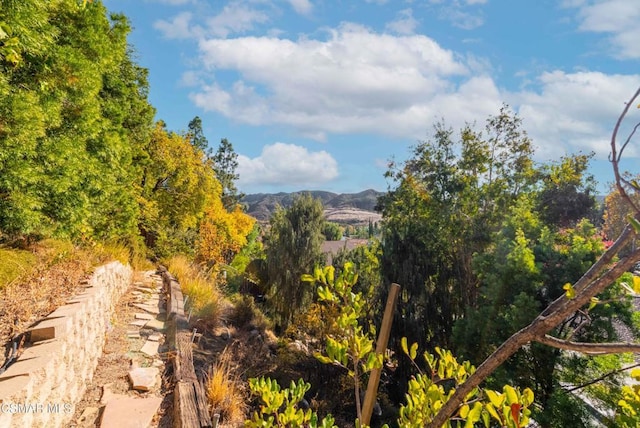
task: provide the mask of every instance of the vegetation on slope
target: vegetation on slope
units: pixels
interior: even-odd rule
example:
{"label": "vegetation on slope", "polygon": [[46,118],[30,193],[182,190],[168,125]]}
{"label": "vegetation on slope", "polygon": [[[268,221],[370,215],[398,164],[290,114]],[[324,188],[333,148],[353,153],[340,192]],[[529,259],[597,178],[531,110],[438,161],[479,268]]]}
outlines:
{"label": "vegetation on slope", "polygon": [[[135,63],[127,38],[129,23],[121,14],[108,15],[101,1],[54,0],[0,0],[0,238],[4,299],[29,300],[44,310],[53,304],[38,287],[42,269],[68,268],[56,284],[62,289],[89,267],[68,265],[83,262],[74,249],[106,246],[123,258],[167,260],[180,253],[171,268],[182,280],[194,311],[215,325],[221,320],[222,287],[229,283],[228,291],[256,288],[267,300],[263,307],[285,336],[281,347],[298,340],[309,352],[326,350],[337,309],[324,309],[313,286],[301,278],[323,262],[319,249],[323,233],[336,234],[324,225],[322,204],[309,195],[294,198],[270,218],[270,229],[264,233],[264,252],[255,223],[239,207],[233,146],[224,138],[216,154],[211,153],[198,117],[189,123],[187,132],[173,132],[156,119],[148,98],[147,71]],[[418,144],[405,164],[391,164],[387,175],[394,183],[376,204],[383,217],[380,242],[335,258],[338,278],[351,260],[358,277],[353,290],[369,297],[351,326],[378,324],[389,282],[399,282],[403,287],[389,347],[396,357],[386,360],[383,390],[389,408],[398,412],[407,392],[415,404],[416,384],[431,363],[406,355],[404,336],[431,354],[435,349],[450,348],[479,366],[448,400],[439,400],[444,410],[428,416],[439,422],[464,413],[460,396],[488,377],[486,385],[500,387],[505,383],[532,390],[537,398],[530,415],[543,426],[589,426],[584,403],[569,392],[565,382],[587,382],[576,375],[584,366],[593,377],[607,379],[594,394],[614,409],[621,390],[622,350],[637,350],[634,344],[619,345],[617,323],[636,331],[627,290],[640,291],[636,280],[622,275],[640,256],[624,205],[636,216],[639,208],[627,194],[640,190],[636,181],[616,175],[618,197],[608,197],[603,236],[595,206],[592,178],[586,173],[591,154],[577,154],[543,166],[533,163],[533,147],[518,117],[505,106],[479,131],[468,126],[456,132],[440,123],[431,138]],[[16,334],[31,317],[4,305],[1,324],[7,335]],[[569,358],[554,347],[583,350],[616,349],[611,359]],[[625,389],[625,419],[633,409],[633,390]],[[341,402],[343,408],[358,407],[359,395]],[[338,381],[359,386],[364,380],[338,376]],[[254,304],[239,298],[237,304],[253,314]],[[190,272],[194,260],[207,274]],[[613,136],[612,161],[619,161]],[[299,392],[308,388],[300,382],[291,387]],[[341,205],[351,202],[325,193]],[[377,195],[365,192],[369,203]],[[611,244],[620,230],[621,240]]]}

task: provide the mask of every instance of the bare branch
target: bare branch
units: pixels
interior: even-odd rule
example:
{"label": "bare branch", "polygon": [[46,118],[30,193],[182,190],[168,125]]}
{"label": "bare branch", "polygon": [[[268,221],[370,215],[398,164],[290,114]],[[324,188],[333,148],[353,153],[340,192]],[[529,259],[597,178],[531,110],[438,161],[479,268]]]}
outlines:
{"label": "bare branch", "polygon": [[618,156],[618,160],[621,158],[624,150],[630,142],[633,136],[640,127],[640,123],[637,123],[634,127],[633,129],[627,137],[625,141],[622,145]]}
{"label": "bare branch", "polygon": [[637,214],[640,210],[628,195],[622,184],[624,180],[621,175],[619,169],[619,162],[621,158],[622,151],[627,145],[632,136],[635,132],[638,126],[636,126],[625,142],[622,149],[618,155],[617,152],[617,135],[621,125],[630,107],[634,104],[636,99],[640,96],[640,87],[627,103],[617,121],[612,134],[611,143],[611,155],[610,160],[612,164],[616,186],[621,196],[634,210]]}
{"label": "bare branch", "polygon": [[589,386],[599,382],[609,377],[614,375],[640,366],[640,362],[632,365],[621,368],[607,373],[601,376],[583,384],[569,388],[566,388],[565,391],[572,392]]}
{"label": "bare branch", "polygon": [[540,337],[535,337],[535,341],[558,349],[574,351],[590,355],[621,353],[629,352],[640,353],[640,343],[621,342],[611,343],[592,343],[576,342],[559,339],[549,335],[545,335]]}

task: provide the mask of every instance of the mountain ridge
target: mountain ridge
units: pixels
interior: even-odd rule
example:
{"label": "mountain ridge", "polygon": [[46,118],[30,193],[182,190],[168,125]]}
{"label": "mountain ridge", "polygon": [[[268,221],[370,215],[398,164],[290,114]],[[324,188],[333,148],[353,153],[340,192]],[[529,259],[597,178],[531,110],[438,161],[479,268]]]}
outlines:
{"label": "mountain ridge", "polygon": [[354,213],[355,217],[360,220],[364,217],[371,218],[377,218],[381,215],[375,212],[375,207],[379,196],[385,193],[370,189],[355,193],[335,193],[321,190],[309,191],[286,192],[270,193],[261,193],[246,195],[241,201],[247,208],[245,212],[260,221],[268,221],[279,205],[285,208],[290,207],[296,197],[303,194],[309,194],[316,199],[320,199],[325,209],[325,213],[333,213],[337,210],[348,210]]}

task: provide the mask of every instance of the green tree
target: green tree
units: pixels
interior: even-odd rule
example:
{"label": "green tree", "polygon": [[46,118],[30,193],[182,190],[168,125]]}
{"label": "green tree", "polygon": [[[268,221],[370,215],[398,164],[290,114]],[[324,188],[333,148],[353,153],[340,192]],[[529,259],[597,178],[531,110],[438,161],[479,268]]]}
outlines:
{"label": "green tree", "polygon": [[225,138],[223,138],[216,152],[212,157],[213,167],[217,178],[222,186],[222,198],[224,206],[229,210],[233,210],[244,196],[244,194],[240,193],[236,187],[235,183],[239,177],[236,171],[238,164],[237,160],[238,156],[234,150],[232,144]]}
{"label": "green tree", "polygon": [[326,221],[323,226],[322,231],[325,240],[333,241],[337,241],[342,239],[343,235],[343,228],[339,224],[332,222]]}
{"label": "green tree", "polygon": [[336,319],[327,321],[335,324],[334,332],[324,338],[326,342],[325,353],[316,353],[315,357],[325,364],[334,364],[346,370],[354,382],[354,395],[358,420],[362,420],[362,405],[361,401],[362,375],[369,372],[375,368],[381,368],[383,363],[383,355],[375,353],[375,329],[371,323],[364,328],[361,323],[366,305],[366,298],[362,293],[354,292],[353,288],[358,280],[358,276],[354,269],[353,263],[346,262],[337,276],[334,266],[316,267],[313,275],[304,275],[303,280],[317,284],[318,301],[331,308],[329,312],[337,314]]}
{"label": "green tree", "polygon": [[573,156],[563,157],[559,163],[542,166],[542,188],[539,194],[537,208],[540,212],[543,220],[546,224],[562,227],[572,227],[583,218],[589,218],[592,222],[596,220],[595,209],[595,186],[593,177],[586,172],[590,160],[593,156],[593,153],[587,155],[578,154]]}
{"label": "green tree", "polygon": [[202,121],[199,116],[195,116],[188,124],[188,135],[191,143],[194,147],[202,152],[202,153],[207,154],[209,153],[208,141],[206,137],[202,128]]}
{"label": "green tree", "polygon": [[264,248],[261,240],[259,239],[261,234],[261,226],[256,222],[253,227],[252,231],[247,235],[247,243],[236,255],[231,262],[228,280],[228,283],[235,292],[241,288],[243,281],[248,280],[256,280],[257,276],[248,268],[253,260],[263,260],[264,256]]}
{"label": "green tree", "polygon": [[[625,181],[619,170],[622,151],[634,135],[636,125],[621,145],[618,142],[618,134],[631,106],[635,105],[640,93],[639,88],[625,106],[615,125],[611,140],[611,160],[618,190],[626,201],[634,207],[634,217],[629,217],[629,224],[611,245],[588,269],[581,278],[573,283],[566,283],[562,288],[565,292],[548,305],[528,324],[513,334],[499,346],[478,366],[476,371],[462,383],[440,408],[429,425],[431,427],[439,427],[446,423],[468,396],[486,379],[519,350],[535,342],[555,348],[584,353],[605,353],[636,352],[640,347],[632,343],[603,343],[575,342],[564,337],[555,337],[551,332],[577,313],[598,306],[600,293],[612,291],[621,275],[625,274],[640,258],[640,251],[635,250],[627,257],[616,261],[616,256],[640,230],[640,210],[628,196],[627,189],[640,189],[640,184]],[[640,281],[634,280],[633,288],[634,292],[640,291]]]}
{"label": "green tree", "polygon": [[284,332],[296,313],[300,311],[310,302],[313,295],[313,288],[310,283],[301,281],[302,275],[313,270],[315,266],[323,261],[324,256],[320,250],[322,239],[322,226],[324,222],[322,203],[308,194],[302,194],[294,199],[293,203],[288,209],[278,208],[270,220],[270,226],[265,236],[265,247],[267,274],[270,282],[269,303],[276,319]]}
{"label": "green tree", "polygon": [[83,5],[74,0],[50,2],[34,0],[16,2],[7,0],[0,3],[0,46],[0,67],[3,71],[0,81],[0,229],[4,234],[16,236],[65,236],[85,240],[129,237],[136,232],[137,203],[133,160],[147,134],[153,112],[146,99],[146,74],[132,63],[126,37],[130,29],[125,16],[114,14],[110,18],[100,1]]}
{"label": "green tree", "polygon": [[380,198],[379,208],[384,216],[382,270],[384,282],[397,282],[403,286],[398,313],[394,321],[395,338],[406,335],[410,341],[448,347],[454,322],[464,315],[465,308],[475,305],[477,298],[477,279],[472,271],[472,255],[481,252],[491,244],[491,233],[497,230],[509,207],[518,196],[531,188],[535,174],[532,168],[532,150],[530,141],[521,127],[520,119],[504,107],[497,116],[488,118],[484,134],[466,127],[461,130],[459,139],[455,141],[453,131],[441,124],[436,125],[433,139],[421,143],[414,148],[413,156],[401,166],[392,163],[386,176],[396,182],[397,186]]}
{"label": "green tree", "polygon": [[376,297],[384,289],[381,276],[380,261],[382,254],[381,244],[378,240],[372,239],[365,245],[358,246],[350,250],[340,249],[337,254],[333,257],[333,264],[338,270],[342,270],[346,263],[353,263],[355,271],[357,274],[357,280],[352,290],[357,293],[362,293],[366,301],[362,311],[366,321],[372,323],[376,321],[375,315],[381,312],[383,308],[380,303],[380,299]]}
{"label": "green tree", "polygon": [[[314,275],[305,275],[304,279],[318,283],[317,291],[318,301],[332,309],[323,313],[336,315],[321,321],[333,324],[325,338],[325,353],[315,353],[317,359],[327,364],[333,364],[346,369],[354,381],[354,391],[357,414],[356,426],[360,426],[363,417],[360,399],[360,375],[382,366],[384,356],[374,350],[375,329],[372,324],[362,321],[367,300],[372,296],[355,290],[358,277],[352,262],[345,262],[338,275],[333,265],[315,269]],[[415,362],[418,346],[415,342],[409,349],[406,338],[401,338],[401,349],[418,370],[418,374],[411,378],[406,396],[406,405],[402,405],[399,412],[398,427],[422,427],[431,421],[440,406],[447,401],[455,387],[463,383],[476,369],[467,361],[460,364],[450,351],[435,348],[436,356],[425,351],[423,355],[428,370],[423,373]],[[518,428],[527,425],[531,411],[529,407],[533,404],[533,392],[527,387],[521,392],[507,385],[501,393],[487,389],[477,389],[467,396],[453,419],[443,426],[449,427],[465,425],[470,427],[483,421],[485,427],[491,426],[492,419],[501,426]]]}
{"label": "green tree", "polygon": [[[603,252],[604,246],[594,227],[585,219],[573,229],[552,229],[543,223],[533,208],[533,201],[523,198],[511,211],[493,246],[474,258],[474,267],[481,284],[480,300],[475,308],[469,308],[466,317],[457,322],[454,336],[458,353],[474,362],[482,361],[514,333],[530,323],[540,311],[554,300],[566,293],[565,284],[571,284],[581,277]],[[512,358],[493,373],[489,385],[494,387],[507,383],[532,387],[539,402],[533,418],[544,426],[562,426],[568,423],[579,427],[580,416],[585,414],[583,406],[576,404],[571,410],[557,411],[557,406],[564,401],[572,401],[568,393],[562,398],[560,381],[566,381],[569,370],[559,371],[569,367],[563,360],[564,356],[559,350],[536,343],[515,353]],[[592,341],[610,340],[616,337],[611,323],[616,319],[630,323],[629,301],[623,298],[622,287],[613,287],[610,292],[600,297],[607,301],[606,305],[597,305],[589,310],[576,312],[552,332],[555,336]]]}
{"label": "green tree", "polygon": [[156,255],[164,257],[174,253],[192,254],[196,246],[200,221],[205,217],[205,209],[210,206],[210,199],[220,194],[217,183],[211,169],[203,159],[202,152],[191,145],[188,139],[181,135],[166,130],[163,122],[158,122],[152,133],[147,151],[149,158],[154,160],[143,168],[140,184],[142,191],[139,199],[141,214],[139,227],[147,245],[155,251]]}

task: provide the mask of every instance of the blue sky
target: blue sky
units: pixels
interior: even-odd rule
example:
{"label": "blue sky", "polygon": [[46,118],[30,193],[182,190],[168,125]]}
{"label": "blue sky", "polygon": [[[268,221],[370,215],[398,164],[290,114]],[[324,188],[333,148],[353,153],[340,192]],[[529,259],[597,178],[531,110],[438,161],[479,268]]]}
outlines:
{"label": "blue sky", "polygon": [[[592,169],[603,190],[613,178],[608,160],[610,132],[625,103],[640,85],[640,3],[636,0],[405,0],[243,0],[103,0],[110,11],[127,14],[134,28],[130,37],[138,63],[150,70],[150,100],[170,129],[182,132],[193,117],[200,116],[210,145],[215,149],[221,138],[228,138],[239,156],[239,188],[246,193],[310,190],[356,192],[371,188],[383,191],[388,187],[383,175],[389,158],[406,159],[416,142],[429,138],[434,123],[442,119],[455,129],[474,121],[480,130],[488,116],[497,113],[503,102],[509,104],[520,115],[536,149],[536,161],[549,162],[571,153],[595,151],[596,157]],[[626,150],[627,168],[637,173],[640,150],[632,145]],[[633,109],[631,120],[640,121],[640,110]]]}

